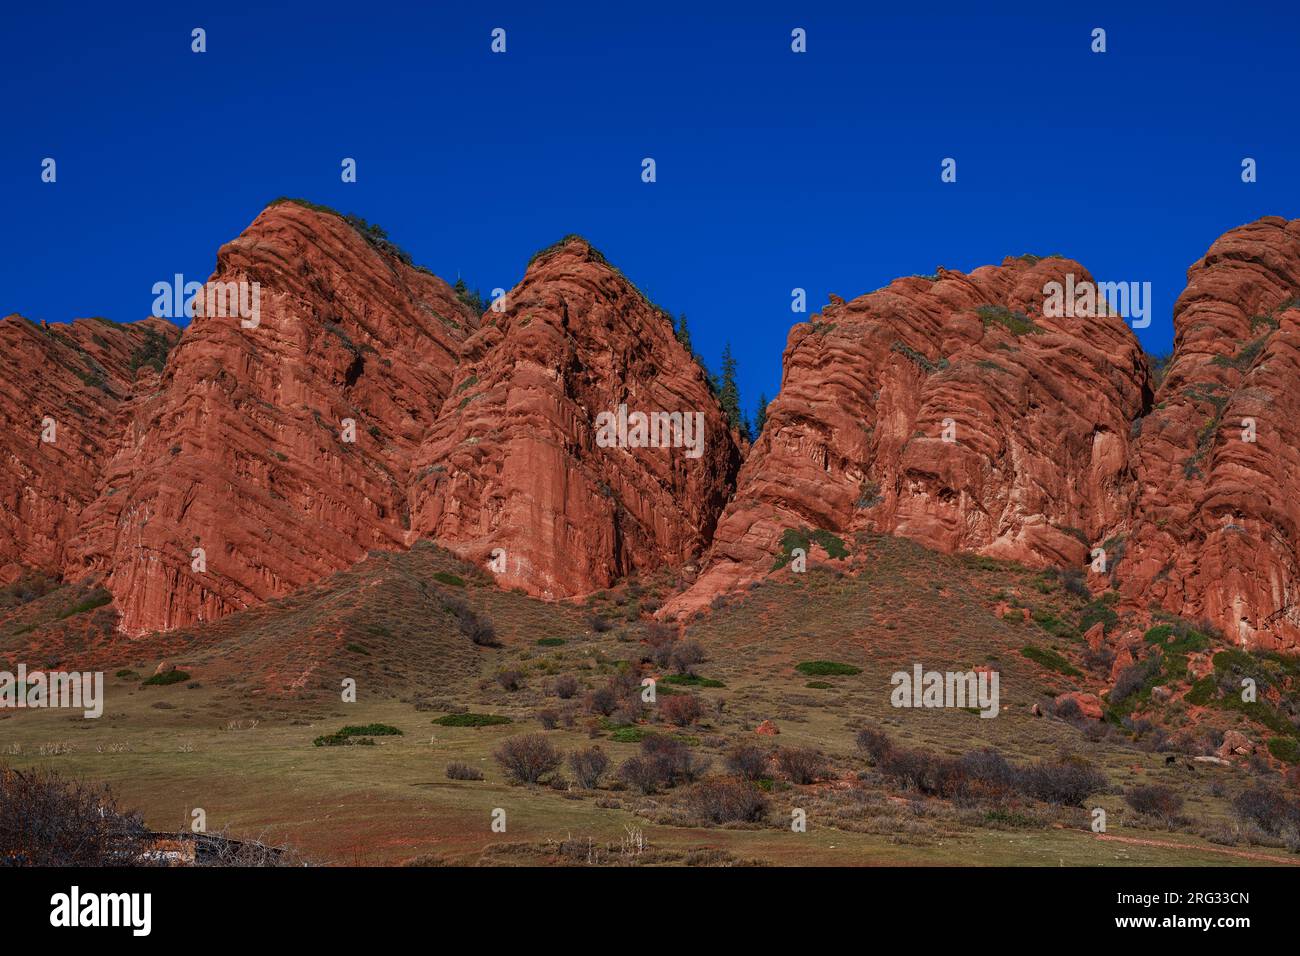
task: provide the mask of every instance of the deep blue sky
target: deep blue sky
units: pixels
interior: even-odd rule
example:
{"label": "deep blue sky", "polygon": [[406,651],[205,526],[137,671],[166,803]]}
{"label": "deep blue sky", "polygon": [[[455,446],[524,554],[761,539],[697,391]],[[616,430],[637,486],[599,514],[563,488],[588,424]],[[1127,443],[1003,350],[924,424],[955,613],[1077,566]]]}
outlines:
{"label": "deep blue sky", "polygon": [[[424,266],[484,289],[515,284],[532,252],[571,232],[583,233],[661,306],[689,315],[696,347],[714,369],[728,339],[739,359],[744,405],[778,390],[792,286],[807,288],[811,313],[833,292],[848,298],[939,265],[966,270],[1024,252],[1072,255],[1102,279],[1153,282],[1154,324],[1141,336],[1149,351],[1169,349],[1172,307],[1189,266],[1222,231],[1266,214],[1300,217],[1297,25],[1294,4],[1173,5],[1134,12],[1135,3],[993,4],[996,13],[939,4],[690,4],[426,3],[395,13],[389,4],[258,4],[241,14],[222,4],[9,4],[0,27],[4,150],[0,151],[0,310],[58,322],[94,314],[132,321],[149,313],[154,281],[209,276],[218,246],[238,234],[274,196],[302,196],[378,222]],[[508,53],[491,55],[489,32],[498,25],[508,30]],[[341,157],[358,159],[358,183],[340,183]],[[790,53],[790,30],[807,28],[809,53]],[[1240,182],[1242,157],[1258,159],[1259,183]],[[208,53],[190,53],[190,29],[207,28]],[[1090,30],[1107,28],[1109,52],[1090,53]],[[940,160],[958,159],[958,183],[940,183]],[[58,184],[40,183],[40,161],[58,160]],[[640,182],[642,157],[658,160],[658,183]]]}

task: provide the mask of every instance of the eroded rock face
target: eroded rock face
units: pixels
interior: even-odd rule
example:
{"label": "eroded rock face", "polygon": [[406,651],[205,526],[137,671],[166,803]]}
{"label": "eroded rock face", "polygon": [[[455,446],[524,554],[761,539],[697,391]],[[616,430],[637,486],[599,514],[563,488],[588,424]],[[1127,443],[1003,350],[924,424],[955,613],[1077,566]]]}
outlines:
{"label": "eroded rock face", "polygon": [[669,612],[694,610],[719,593],[771,570],[789,529],[821,529],[843,539],[859,530],[900,534],[945,551],[964,550],[1034,564],[1083,565],[1090,548],[1126,520],[1135,484],[1130,463],[1130,424],[1150,398],[1149,374],[1136,338],[1119,316],[1044,317],[1044,289],[1050,281],[1092,280],[1082,266],[1069,260],[1024,258],[965,274],[941,270],[937,280],[909,277],[847,303],[836,299],[817,317],[792,329],[785,352],[782,390],[768,409],[767,424],[740,473],[737,493],[719,523],[707,570],[695,587],[669,607]]}
{"label": "eroded rock face", "polygon": [[221,248],[212,282],[260,283],[260,315],[256,327],[246,328],[239,317],[195,317],[169,358],[159,391],[136,408],[104,470],[104,492],[88,511],[78,557],[82,569],[104,572],[128,633],[173,628],[267,600],[355,562],[370,549],[404,547],[410,527],[406,498],[411,459],[448,395],[462,340],[477,327],[478,318],[441,279],[405,264],[337,216],[287,201],[265,209],[241,236]]}
{"label": "eroded rock face", "polygon": [[1118,573],[1126,599],[1139,608],[1152,602],[1189,618],[1206,617],[1235,643],[1269,649],[1300,650],[1300,562],[1300,296],[1300,221],[1269,217],[1223,234],[1188,272],[1188,286],[1175,305],[1175,349],[1151,411],[1141,422],[1134,463],[1142,481],[1133,506],[1132,532]]}
{"label": "eroded rock face", "polygon": [[[700,368],[674,336],[671,322],[582,239],[568,239],[537,256],[500,311],[478,317],[445,282],[409,264],[384,241],[327,211],[287,202],[270,207],[220,253],[212,282],[259,283],[260,310],[255,328],[235,317],[198,316],[184,332],[159,319],[122,326],[94,319],[46,329],[14,316],[0,322],[3,351],[0,573],[7,581],[28,565],[68,577],[102,575],[132,635],[211,619],[283,594],[352,564],[372,549],[402,549],[425,537],[498,571],[498,583],[551,599],[584,594],[632,573],[704,562],[704,574],[663,613],[688,612],[782,564],[794,542],[806,542],[814,559],[833,558],[860,531],[903,535],[943,551],[966,551],[1038,565],[1085,566],[1091,548],[1108,541],[1110,573],[1089,578],[1096,589],[1117,582],[1126,608],[1207,618],[1233,641],[1252,647],[1299,650],[1300,420],[1300,224],[1270,217],[1224,234],[1192,269],[1175,311],[1176,347],[1158,392],[1136,339],[1120,317],[1044,315],[1047,283],[1091,278],[1073,261],[1024,257],[974,271],[905,278],[849,303],[838,299],[788,335],[782,389],[745,461]],[[700,423],[651,443],[624,441],[639,412]],[[45,416],[56,422],[56,442],[40,441]],[[602,412],[619,424],[601,435]]]}
{"label": "eroded rock face", "polygon": [[[504,313],[487,312],[483,327],[467,341],[452,396],[417,457],[412,494],[412,533],[428,536],[472,561],[487,562],[498,548],[499,583],[550,598],[590,592],[632,572],[685,563],[703,552],[739,467],[741,454],[699,367],[673,334],[671,319],[659,311],[582,239],[570,239],[535,257],[521,283],[506,295]],[[600,441],[600,414],[618,415],[622,405],[633,428],[634,413],[680,415],[685,430],[661,436],[656,448]]]}
{"label": "eroded rock face", "polygon": [[82,319],[68,324],[40,325],[14,314],[0,321],[0,494],[0,580],[11,581],[26,566],[61,575],[68,561],[67,548],[83,527],[83,513],[97,498],[102,468],[135,401],[155,390],[163,360],[181,331],[165,320],[152,319],[123,325],[100,319]]}
{"label": "eroded rock face", "polygon": [[[502,548],[500,583],[551,598],[586,593],[633,572],[700,557],[733,484],[741,453],[700,368],[674,336],[671,321],[582,240],[566,241],[538,256],[500,314],[481,319],[444,281],[410,264],[381,237],[326,210],[285,201],[268,207],[241,236],[221,249],[210,284],[257,284],[258,315],[198,315],[183,332],[155,320],[124,328],[85,322],[46,331],[15,318],[2,323],[11,375],[0,407],[13,421],[5,482],[7,534],[0,550],[10,578],[30,564],[67,576],[99,575],[113,596],[127,634],[173,629],[264,602],[354,563],[372,549],[400,549],[428,536],[480,562]],[[637,413],[666,413],[686,425],[650,447],[600,441],[599,416],[622,407],[633,430]],[[163,337],[162,376],[132,359],[147,333]],[[56,408],[61,443],[40,446],[36,408]],[[85,396],[91,374],[103,379],[101,394]]]}

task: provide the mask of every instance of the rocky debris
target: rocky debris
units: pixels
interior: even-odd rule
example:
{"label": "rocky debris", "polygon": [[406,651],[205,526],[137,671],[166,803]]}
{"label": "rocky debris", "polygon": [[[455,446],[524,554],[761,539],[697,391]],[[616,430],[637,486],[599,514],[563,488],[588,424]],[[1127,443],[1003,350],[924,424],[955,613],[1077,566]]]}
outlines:
{"label": "rocky debris", "polygon": [[1103,716],[1103,707],[1101,701],[1095,694],[1079,692],[1067,692],[1056,697],[1054,703],[1055,709],[1059,714],[1063,706],[1068,710],[1077,709],[1078,716],[1092,720],[1101,720]]}
{"label": "rocky debris", "polygon": [[1105,631],[1103,622],[1097,622],[1088,629],[1084,635],[1085,640],[1089,646],[1094,652],[1102,650],[1105,643]]}
{"label": "rocky debris", "polygon": [[1216,756],[1222,759],[1228,759],[1235,756],[1248,756],[1254,753],[1256,748],[1253,742],[1243,734],[1234,730],[1225,731],[1223,742],[1216,751]]}

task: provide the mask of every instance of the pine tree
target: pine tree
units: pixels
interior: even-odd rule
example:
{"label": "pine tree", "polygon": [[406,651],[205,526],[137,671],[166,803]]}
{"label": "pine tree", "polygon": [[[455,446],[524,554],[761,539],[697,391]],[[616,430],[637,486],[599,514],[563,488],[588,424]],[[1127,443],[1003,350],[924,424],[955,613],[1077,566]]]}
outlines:
{"label": "pine tree", "polygon": [[755,416],[755,426],[754,431],[755,439],[761,435],[765,427],[767,416],[767,407],[769,402],[764,392],[760,394]]}
{"label": "pine tree", "polygon": [[727,342],[722,357],[722,375],[719,393],[719,402],[729,426],[736,429],[745,440],[751,440],[751,430],[748,420],[742,415],[739,389],[736,379],[737,363]]}
{"label": "pine tree", "polygon": [[688,327],[686,314],[682,313],[679,318],[679,324],[676,330],[676,338],[684,347],[688,353],[694,356],[694,352]]}

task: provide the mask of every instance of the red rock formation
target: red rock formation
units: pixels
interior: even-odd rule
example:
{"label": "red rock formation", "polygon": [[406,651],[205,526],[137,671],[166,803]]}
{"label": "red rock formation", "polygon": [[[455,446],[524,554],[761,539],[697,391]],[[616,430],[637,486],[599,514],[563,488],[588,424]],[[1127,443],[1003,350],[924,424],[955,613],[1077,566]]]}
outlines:
{"label": "red rock formation", "polygon": [[[674,335],[672,323],[582,239],[570,238],[535,257],[520,284],[506,295],[504,312],[485,314],[483,327],[466,342],[455,389],[418,457],[412,496],[412,534],[427,535],[472,561],[485,561],[501,548],[499,582],[548,598],[590,592],[630,573],[687,562],[703,552],[739,468],[740,452],[700,369]],[[616,414],[621,405],[629,413],[677,413],[703,421],[702,445],[697,454],[684,447],[601,447],[597,426],[600,413]]]}
{"label": "red rock formation", "polygon": [[[221,248],[212,282],[260,283],[260,315],[257,327],[245,328],[239,317],[195,317],[168,360],[159,392],[137,408],[104,472],[104,493],[89,511],[79,556],[82,568],[105,572],[128,633],[165,629],[211,618],[275,597],[356,561],[371,548],[401,548],[410,527],[405,498],[411,457],[449,392],[462,338],[477,328],[477,318],[442,279],[415,268],[335,214],[284,201],[266,208],[240,237]],[[202,549],[206,569],[196,569],[194,549]],[[354,441],[343,440],[348,419],[354,423]]]}
{"label": "red rock formation", "polygon": [[1082,565],[1090,548],[1127,517],[1133,482],[1129,464],[1130,424],[1149,398],[1148,372],[1137,340],[1122,319],[1113,316],[1048,318],[1042,314],[1045,285],[1072,273],[1078,281],[1091,277],[1070,260],[1024,258],[965,274],[941,270],[937,280],[909,277],[848,303],[838,299],[789,334],[781,393],[768,409],[767,425],[740,473],[737,493],[720,521],[707,570],[693,589],[668,606],[667,613],[697,609],[718,593],[770,571],[788,529],[821,529],[842,537],[862,529],[904,535],[945,551],[964,550],[1036,564]]}
{"label": "red rock formation", "polygon": [[37,325],[15,314],[0,320],[0,498],[0,580],[13,580],[25,565],[61,575],[67,563],[66,548],[81,530],[84,510],[97,498],[101,469],[136,397],[157,388],[157,368],[181,332],[171,323],[153,318],[124,326],[101,319],[82,319],[69,324]]}
{"label": "red rock formation", "polygon": [[1189,270],[1187,287],[1175,305],[1175,348],[1150,414],[1141,421],[1134,462],[1141,478],[1127,554],[1118,571],[1124,594],[1132,606],[1144,608],[1151,602],[1189,618],[1206,617],[1236,644],[1271,649],[1300,650],[1300,396],[1300,221],[1268,217],[1223,234]]}
{"label": "red rock formation", "polygon": [[1080,692],[1067,692],[1056,697],[1053,703],[1059,715],[1063,707],[1072,706],[1080,717],[1091,720],[1102,720],[1104,711],[1101,700],[1095,694]]}
{"label": "red rock formation", "polygon": [[[131,635],[209,620],[286,593],[356,562],[371,549],[400,549],[429,536],[479,561],[504,548],[503,583],[552,598],[591,591],[631,572],[686,562],[701,555],[739,467],[740,452],[698,365],[673,335],[672,322],[582,240],[567,240],[537,257],[503,311],[482,322],[445,282],[411,265],[381,234],[308,203],[281,202],[266,209],[240,237],[222,248],[210,284],[257,284],[259,313],[253,322],[233,313],[198,315],[184,331],[153,321],[109,332],[106,345],[88,344],[93,322],[43,332],[16,318],[4,323],[11,383],[0,407],[14,418],[6,482],[8,534],[0,552],[12,578],[25,563],[68,575],[101,574]],[[699,416],[696,447],[602,447],[597,418],[622,406],[636,412]],[[160,380],[152,370],[135,382],[131,357],[146,329],[166,329],[171,352]],[[39,445],[34,408],[58,409],[62,443],[49,449]],[[77,377],[102,376],[104,394],[77,404],[87,387]],[[44,382],[31,371],[47,364],[56,371]]]}
{"label": "red rock formation", "polygon": [[[1045,286],[1088,273],[1071,260],[1024,257],[971,272],[907,278],[848,303],[838,299],[789,334],[781,395],[769,406],[767,426],[745,461],[699,368],[675,337],[669,320],[584,241],[572,237],[538,255],[501,310],[480,318],[441,280],[413,266],[378,233],[315,206],[275,203],[220,252],[212,282],[259,284],[261,313],[254,328],[222,315],[198,316],[183,333],[159,319],[122,327],[93,319],[43,330],[15,316],[0,322],[3,349],[0,577],[33,565],[64,576],[103,575],[130,634],[206,620],[276,597],[354,563],[370,549],[401,549],[426,536],[481,564],[501,548],[500,583],[551,598],[585,593],[633,572],[692,563],[709,547],[705,574],[664,612],[698,609],[718,593],[770,572],[797,537],[825,559],[860,530],[904,535],[944,551],[963,550],[1036,564],[1083,565],[1092,545],[1124,539],[1114,575],[1129,610],[1157,604],[1186,617],[1205,616],[1245,646],[1300,649],[1299,415],[1291,411],[1300,370],[1300,223],[1268,218],[1225,234],[1193,268],[1175,313],[1176,349],[1153,405],[1149,371],[1135,338],[1120,318],[1044,316]],[[602,441],[599,416],[620,410],[701,417],[703,445],[691,449]],[[40,442],[40,420],[55,419],[57,442]]]}

